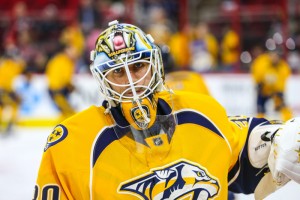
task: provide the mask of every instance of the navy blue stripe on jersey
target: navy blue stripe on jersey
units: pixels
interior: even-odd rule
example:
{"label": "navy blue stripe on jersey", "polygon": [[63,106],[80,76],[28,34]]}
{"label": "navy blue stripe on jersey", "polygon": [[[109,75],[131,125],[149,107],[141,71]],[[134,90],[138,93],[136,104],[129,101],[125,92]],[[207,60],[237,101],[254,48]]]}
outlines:
{"label": "navy blue stripe on jersey", "polygon": [[117,107],[112,107],[110,110],[111,113],[116,123],[121,127],[126,127],[130,125],[122,113],[121,108],[120,106],[115,106]]}
{"label": "navy blue stripe on jersey", "polygon": [[251,123],[249,127],[248,134],[251,133],[254,128],[259,125],[263,123],[265,124],[263,125],[270,125],[269,121],[263,118],[252,118]]}
{"label": "navy blue stripe on jersey", "polygon": [[240,193],[249,194],[253,193],[257,185],[261,179],[268,170],[268,168],[263,169],[253,167],[250,162],[249,160],[248,153],[248,141],[251,131],[257,126],[264,123],[269,124],[267,120],[262,118],[252,118],[249,128],[246,142],[242,152],[241,153],[239,159],[235,165],[231,170],[229,173],[228,177],[228,181],[232,181],[230,180],[238,173],[239,173],[237,177],[234,181],[229,187],[229,190],[233,192]]}
{"label": "navy blue stripe on jersey", "polygon": [[167,115],[171,114],[172,110],[169,104],[164,100],[159,98],[158,100],[158,104],[157,115]]}
{"label": "navy blue stripe on jersey", "polygon": [[115,133],[113,128],[108,128],[104,130],[97,139],[97,140],[94,147],[93,154],[93,166],[94,166],[98,158],[104,149],[110,144],[114,141],[118,139]]}
{"label": "navy blue stripe on jersey", "polygon": [[207,118],[199,113],[194,112],[189,110],[188,111],[184,110],[186,111],[182,111],[176,114],[178,122],[178,125],[189,123],[196,124],[204,127],[212,131],[224,139],[223,135],[221,133],[213,123]]}
{"label": "navy blue stripe on jersey", "polygon": [[[93,166],[94,166],[98,158],[105,148],[110,145],[110,144],[116,140],[117,140],[122,137],[129,131],[129,127],[125,128],[120,128],[122,127],[114,126],[116,127],[107,128],[102,131],[103,132],[99,134],[99,136],[96,141],[93,152]],[[118,133],[117,135],[115,131],[119,132]]]}
{"label": "navy blue stripe on jersey", "polygon": [[240,169],[240,156],[239,158],[231,170],[229,171],[228,176],[228,183],[230,183],[230,182],[239,171]]}

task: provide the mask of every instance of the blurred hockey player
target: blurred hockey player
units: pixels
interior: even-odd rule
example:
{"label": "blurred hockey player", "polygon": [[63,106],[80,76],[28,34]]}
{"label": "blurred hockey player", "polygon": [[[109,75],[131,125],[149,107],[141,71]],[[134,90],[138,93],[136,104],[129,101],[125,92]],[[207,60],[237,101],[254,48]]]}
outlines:
{"label": "blurred hockey player", "polygon": [[46,67],[46,76],[48,81],[49,93],[55,104],[61,112],[61,119],[64,119],[74,114],[74,110],[69,102],[69,96],[74,89],[73,82],[73,76],[75,72],[76,59],[78,58],[78,52],[74,46],[70,45],[62,45],[62,50],[60,51],[49,60]]}
{"label": "blurred hockey player", "polygon": [[279,50],[271,50],[258,56],[253,62],[251,66],[251,72],[256,85],[257,95],[257,111],[258,117],[263,117],[266,113],[266,103],[272,98],[275,107],[275,111],[279,111],[281,113],[281,117],[284,121],[292,117],[292,113],[286,104],[284,95],[285,93],[286,84],[291,72],[290,68],[286,61],[282,59]]}
{"label": "blurred hockey player", "polygon": [[[15,125],[17,121],[18,115],[18,111],[19,105],[21,101],[20,97],[17,94],[14,88],[14,82],[17,77],[22,74],[25,68],[25,63],[19,55],[18,49],[12,41],[9,41],[5,46],[5,52],[2,58],[0,58],[0,132],[4,131],[3,132],[7,134],[11,132],[13,125]],[[6,111],[10,109],[11,113]],[[5,111],[6,115],[3,115]]]}
{"label": "blurred hockey player", "polygon": [[209,91],[201,74],[200,73],[189,70],[183,70],[176,64],[174,56],[171,52],[169,46],[159,43],[159,44],[155,43],[159,46],[161,53],[163,62],[165,77],[165,85],[169,88],[173,90],[180,90],[200,93],[208,95],[210,95]]}
{"label": "blurred hockey player", "polygon": [[227,72],[236,70],[239,61],[239,57],[240,53],[239,54],[240,39],[238,33],[230,26],[232,25],[225,25],[224,30],[224,34],[221,40],[220,48],[221,66],[222,66],[221,70],[223,71],[227,71]]}
{"label": "blurred hockey player", "polygon": [[191,55],[190,66],[192,70],[199,72],[205,72],[215,70],[217,63],[218,54],[219,48],[217,40],[215,36],[211,33],[208,25],[204,22],[198,22],[195,26],[193,32],[193,38],[191,42],[190,43]]}
{"label": "blurred hockey player", "polygon": [[99,90],[105,99],[101,107],[93,106],[67,119],[56,126],[48,137],[38,175],[33,199],[123,199],[181,199],[185,198],[196,199],[228,199],[228,186],[236,192],[251,193],[258,191],[257,199],[263,198],[292,179],[300,183],[299,168],[299,146],[300,118],[295,118],[283,124],[261,118],[235,117],[228,118],[224,108],[210,96],[182,91],[170,92],[164,85],[164,71],[159,48],[155,44],[153,38],[134,25],[112,21],[106,30],[99,35],[95,49],[91,53],[91,70],[99,85]]}
{"label": "blurred hockey player", "polygon": [[[198,92],[207,94],[209,93],[207,88],[200,73],[195,72],[191,71],[185,71],[181,70],[182,68],[177,65],[174,55],[171,51],[169,44],[171,34],[169,29],[166,25],[161,25],[153,24],[149,26],[148,31],[155,40],[156,44],[160,49],[161,54],[164,67],[164,72],[166,76],[165,80],[166,84],[170,89],[175,90],[181,90],[194,92]],[[182,53],[183,45],[179,45]],[[173,44],[172,47],[179,46],[174,44]]]}

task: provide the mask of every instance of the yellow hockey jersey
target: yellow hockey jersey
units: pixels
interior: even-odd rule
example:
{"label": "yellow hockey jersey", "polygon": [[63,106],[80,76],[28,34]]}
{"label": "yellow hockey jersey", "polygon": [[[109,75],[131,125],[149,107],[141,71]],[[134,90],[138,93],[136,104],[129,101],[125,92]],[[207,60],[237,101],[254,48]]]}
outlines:
{"label": "yellow hockey jersey", "polygon": [[23,72],[25,65],[25,63],[24,62],[20,60],[16,60],[8,58],[5,58],[0,60],[0,89],[2,89],[8,91],[12,91],[13,89],[13,83],[16,77],[17,77]]}
{"label": "yellow hockey jersey", "polygon": [[280,60],[276,67],[272,65],[271,60],[268,54],[266,53],[257,57],[254,61],[251,67],[251,72],[254,80],[256,84],[260,85],[262,94],[267,96],[280,92],[284,92],[287,80],[290,75],[291,71],[289,66],[284,60]]}
{"label": "yellow hockey jersey", "polygon": [[176,32],[170,36],[170,39],[168,44],[170,48],[170,52],[177,66],[179,66],[180,69],[188,68],[190,61],[191,54],[189,45],[190,43],[190,37],[187,33],[183,32]]}
{"label": "yellow hockey jersey", "polygon": [[[34,199],[69,199],[84,200],[89,199],[100,200],[123,199],[199,199],[199,195],[206,199],[227,199],[229,182],[237,191],[249,193],[253,191],[263,173],[256,175],[260,169],[256,169],[250,166],[247,156],[247,148],[243,148],[247,140],[247,135],[258,124],[264,123],[264,119],[251,119],[243,117],[235,117],[228,119],[224,108],[211,97],[195,93],[177,92],[170,101],[163,92],[159,94],[158,104],[161,108],[174,106],[172,110],[177,123],[174,133],[167,138],[165,134],[153,136],[145,139],[145,143],[136,143],[132,138],[116,134],[117,129],[110,114],[104,115],[105,108],[93,106],[75,115],[56,126],[48,137],[41,163],[35,188]],[[161,145],[155,145],[159,140]]]}
{"label": "yellow hockey jersey", "polygon": [[203,94],[210,95],[209,91],[202,77],[199,73],[191,71],[176,71],[174,72],[168,73],[166,76],[165,83],[167,86],[173,90],[181,90],[185,91],[201,93]]}
{"label": "yellow hockey jersey", "polygon": [[238,63],[239,55],[239,47],[240,43],[238,34],[234,31],[230,29],[225,33],[225,34],[222,40],[221,45],[221,55],[222,63],[226,65],[228,65],[235,64],[237,61]]}
{"label": "yellow hockey jersey", "polygon": [[53,90],[60,90],[72,83],[72,79],[75,69],[75,62],[64,53],[60,53],[56,55],[51,59],[50,59],[46,67],[46,76],[48,80],[49,88]]}

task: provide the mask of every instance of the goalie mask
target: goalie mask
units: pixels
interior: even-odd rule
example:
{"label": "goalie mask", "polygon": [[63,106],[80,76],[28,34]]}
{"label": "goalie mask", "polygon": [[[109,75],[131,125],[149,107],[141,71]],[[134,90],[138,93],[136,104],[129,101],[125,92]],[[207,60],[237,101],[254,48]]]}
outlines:
{"label": "goalie mask", "polygon": [[130,124],[134,125],[134,128],[142,130],[147,128],[153,124],[156,116],[156,100],[154,97],[155,92],[162,91],[164,79],[163,67],[160,50],[154,43],[153,39],[150,35],[146,35],[142,30],[137,27],[130,24],[119,24],[117,20],[109,23],[110,27],[100,34],[96,42],[96,46],[95,50],[91,52],[91,57],[92,63],[90,67],[92,73],[98,81],[100,87],[100,91],[108,103],[107,109],[114,107],[120,107],[122,114]]}

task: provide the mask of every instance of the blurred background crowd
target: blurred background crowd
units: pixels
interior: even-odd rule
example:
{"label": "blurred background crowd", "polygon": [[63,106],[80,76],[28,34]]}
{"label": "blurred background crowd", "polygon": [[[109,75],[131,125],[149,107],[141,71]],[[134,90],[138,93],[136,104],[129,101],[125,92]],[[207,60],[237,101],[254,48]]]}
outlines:
{"label": "blurred background crowd", "polygon": [[298,73],[300,69],[299,63],[300,31],[300,2],[296,0],[213,0],[207,1],[199,0],[82,0],[0,0],[0,55],[16,55],[25,62],[27,72],[45,73],[47,62],[56,54],[67,46],[72,46],[76,59],[76,73],[88,72],[89,58],[89,52],[94,46],[95,39],[100,31],[107,26],[108,22],[117,19],[121,22],[126,22],[136,24],[151,33],[157,43],[161,45],[166,61],[172,63],[171,65],[181,69],[191,69],[201,72],[249,72],[250,63],[260,54],[267,50],[280,50],[280,54],[285,58],[290,65],[294,73]]}

